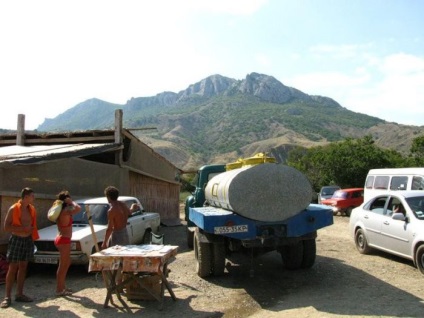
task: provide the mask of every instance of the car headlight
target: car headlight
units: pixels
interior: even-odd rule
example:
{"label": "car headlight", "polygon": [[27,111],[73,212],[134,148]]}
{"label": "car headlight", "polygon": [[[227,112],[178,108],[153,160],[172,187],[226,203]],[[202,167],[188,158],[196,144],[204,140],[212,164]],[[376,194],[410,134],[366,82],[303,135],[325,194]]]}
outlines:
{"label": "car headlight", "polygon": [[76,241],[72,241],[71,244],[71,250],[74,251],[80,251],[81,249],[80,242]]}

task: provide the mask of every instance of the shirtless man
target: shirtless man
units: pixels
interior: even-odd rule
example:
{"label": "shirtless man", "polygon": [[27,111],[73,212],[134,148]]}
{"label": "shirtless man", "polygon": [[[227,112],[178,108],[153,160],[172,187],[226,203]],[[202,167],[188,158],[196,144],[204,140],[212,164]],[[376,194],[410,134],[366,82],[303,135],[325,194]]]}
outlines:
{"label": "shirtless man", "polygon": [[[108,223],[106,231],[104,240],[101,247],[103,250],[109,246],[120,245],[122,246],[129,245],[129,239],[126,227],[128,218],[131,214],[139,208],[137,204],[132,204],[131,208],[128,208],[125,203],[118,201],[119,194],[119,190],[112,186],[108,186],[104,192],[110,204],[110,208],[108,212]],[[110,244],[108,243],[110,238]]]}
{"label": "shirtless man", "polygon": [[33,258],[34,250],[34,241],[39,238],[36,222],[36,210],[33,205],[34,199],[34,191],[28,187],[21,190],[21,199],[10,207],[7,213],[4,224],[4,231],[11,233],[9,240],[7,254],[7,259],[9,263],[8,271],[6,277],[6,295],[0,305],[1,308],[8,308],[11,304],[11,293],[16,277],[17,287],[15,301],[20,302],[32,302],[33,299],[23,294],[23,290],[26,273],[29,260]]}

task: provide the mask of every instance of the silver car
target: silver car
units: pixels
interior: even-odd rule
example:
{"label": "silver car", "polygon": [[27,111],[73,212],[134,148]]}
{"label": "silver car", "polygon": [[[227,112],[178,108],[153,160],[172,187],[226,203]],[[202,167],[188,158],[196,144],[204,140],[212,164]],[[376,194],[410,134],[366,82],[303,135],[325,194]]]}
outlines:
{"label": "silver car", "polygon": [[415,266],[424,274],[424,195],[423,191],[391,191],[384,194],[377,196],[353,210],[350,217],[349,228],[357,248],[360,253],[365,254],[370,252],[372,248],[384,251],[413,261]]}

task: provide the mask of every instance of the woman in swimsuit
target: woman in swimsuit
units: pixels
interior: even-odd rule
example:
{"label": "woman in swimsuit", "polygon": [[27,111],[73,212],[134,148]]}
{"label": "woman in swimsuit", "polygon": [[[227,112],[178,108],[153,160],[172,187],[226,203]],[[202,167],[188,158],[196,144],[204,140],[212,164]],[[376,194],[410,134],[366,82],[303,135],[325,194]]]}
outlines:
{"label": "woman in swimsuit", "polygon": [[67,272],[71,263],[70,250],[71,252],[71,246],[73,215],[79,213],[82,208],[72,200],[69,192],[64,190],[60,192],[57,196],[58,199],[63,201],[62,210],[57,220],[58,233],[55,240],[55,247],[59,250],[60,256],[59,264],[56,275],[57,279],[56,296],[64,296],[71,295],[72,291],[66,288],[65,280],[66,278]]}

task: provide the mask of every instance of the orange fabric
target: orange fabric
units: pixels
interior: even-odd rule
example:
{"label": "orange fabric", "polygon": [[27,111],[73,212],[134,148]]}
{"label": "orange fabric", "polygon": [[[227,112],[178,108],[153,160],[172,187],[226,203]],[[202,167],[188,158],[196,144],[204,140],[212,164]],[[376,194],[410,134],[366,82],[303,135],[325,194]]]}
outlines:
{"label": "orange fabric", "polygon": [[[14,208],[12,216],[12,225],[19,226],[21,226],[21,213],[22,203],[20,199],[18,202],[14,204]],[[31,225],[33,227],[32,238],[33,240],[37,240],[39,237],[38,231],[36,223],[36,211],[34,206],[30,204],[29,206],[30,210],[31,218],[32,218]]]}

